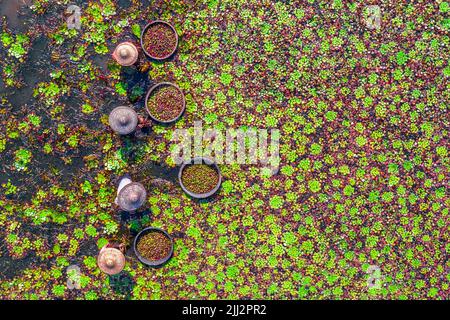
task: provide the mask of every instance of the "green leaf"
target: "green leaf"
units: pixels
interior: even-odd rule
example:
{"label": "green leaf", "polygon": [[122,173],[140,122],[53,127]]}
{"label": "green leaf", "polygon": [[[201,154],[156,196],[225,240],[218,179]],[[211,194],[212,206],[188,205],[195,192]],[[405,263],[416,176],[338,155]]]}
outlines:
{"label": "green leaf", "polygon": [[397,62],[399,65],[403,65],[407,62],[409,58],[407,54],[405,52],[401,51],[399,53],[398,51],[396,58]]}
{"label": "green leaf", "polygon": [[132,30],[133,35],[134,35],[138,38],[140,39],[141,35],[141,28],[139,24],[133,24],[131,28]]}
{"label": "green leaf", "polygon": [[284,202],[284,200],[281,196],[275,195],[277,196],[272,197],[270,201],[270,207],[274,209],[277,209],[281,208]]}

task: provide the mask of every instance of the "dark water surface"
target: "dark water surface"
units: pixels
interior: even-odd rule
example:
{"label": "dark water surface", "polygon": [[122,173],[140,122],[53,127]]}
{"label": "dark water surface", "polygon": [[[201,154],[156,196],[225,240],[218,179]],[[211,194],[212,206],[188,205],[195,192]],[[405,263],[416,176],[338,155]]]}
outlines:
{"label": "dark water surface", "polygon": [[[98,146],[90,144],[59,154],[55,152],[47,154],[42,150],[42,145],[27,141],[27,134],[18,139],[9,140],[0,162],[0,185],[10,180],[20,191],[16,194],[7,197],[22,202],[30,201],[38,189],[48,190],[55,182],[65,188],[78,185],[82,181],[93,177],[85,165],[84,157],[99,153]],[[32,95],[38,83],[50,81],[50,72],[59,69],[65,70],[59,59],[52,59],[52,53],[56,50],[63,54],[72,50],[76,43],[66,40],[62,46],[57,47],[43,34],[33,39],[24,62],[18,67],[17,76],[24,82],[21,88],[6,87],[0,77],[0,97],[5,97],[10,104],[7,116],[13,116],[20,120],[25,118],[31,110],[41,118],[41,128],[51,128],[57,126],[58,122],[50,116],[48,107]],[[0,0],[0,16],[5,18],[8,28],[12,34],[24,34],[36,25],[54,25],[61,19],[64,6],[58,5],[52,6],[42,15],[34,16],[29,7],[31,0]],[[19,259],[12,258],[8,253],[6,241],[0,237],[0,279],[10,279],[18,275],[23,271],[36,265],[49,268],[56,263],[51,260],[42,261],[34,253],[30,253]],[[106,127],[95,117],[88,118],[80,112],[83,102],[83,94],[71,88],[70,93],[60,98],[58,102],[64,105],[60,119],[70,119],[70,125],[76,125],[95,130]],[[130,172],[134,178],[157,184],[161,181],[176,183],[178,171],[157,163],[150,163],[136,167],[130,166]],[[36,226],[24,221],[21,230],[25,235],[29,233],[48,240],[51,245],[57,234],[64,232],[64,226],[51,224]],[[148,79],[147,73],[141,73],[133,68],[124,68],[121,75],[122,79],[128,86],[129,98],[136,86],[146,89],[153,83]],[[31,150],[33,157],[27,172],[12,170],[14,163],[14,152],[8,152],[8,148],[14,151],[22,147]],[[113,90],[105,84],[96,86],[102,101],[101,112],[106,114],[119,104],[116,95],[112,94]],[[80,243],[76,261],[70,261],[70,263],[82,263],[83,257],[96,255],[97,247],[95,242],[89,240]],[[96,55],[90,47],[89,60],[104,73],[108,72],[108,65],[111,61],[110,54]],[[134,151],[146,141],[124,138],[125,143],[131,144],[126,157],[133,159]],[[118,10],[123,10],[131,6],[130,0],[118,0]],[[136,106],[143,110],[143,101],[137,101]],[[64,157],[72,159],[69,164],[64,161]]]}
{"label": "dark water surface", "polygon": [[0,0],[0,16],[5,16],[8,22],[9,28],[16,31],[21,32],[25,31],[28,27],[26,23],[26,19],[30,16],[24,13],[29,11],[29,7],[32,3],[32,0]]}

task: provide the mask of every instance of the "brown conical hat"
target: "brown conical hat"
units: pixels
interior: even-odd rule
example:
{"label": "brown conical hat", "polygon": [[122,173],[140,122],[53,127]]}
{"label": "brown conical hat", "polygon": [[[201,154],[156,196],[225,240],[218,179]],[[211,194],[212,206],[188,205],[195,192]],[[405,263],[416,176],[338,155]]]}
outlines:
{"label": "brown conical hat", "polygon": [[125,265],[125,257],[121,251],[115,248],[102,248],[98,256],[97,262],[100,269],[104,272],[110,275],[114,275],[120,273],[123,269]]}
{"label": "brown conical hat", "polygon": [[115,50],[112,56],[120,65],[125,66],[130,66],[134,64],[137,60],[139,55],[136,46],[129,42],[123,42],[118,45]]}
{"label": "brown conical hat", "polygon": [[145,189],[142,184],[136,182],[132,182],[124,186],[120,191],[117,198],[117,202],[121,209],[128,211],[132,211],[136,210],[143,205],[146,199],[147,194]]}
{"label": "brown conical hat", "polygon": [[138,116],[136,112],[132,108],[124,106],[120,106],[112,110],[109,116],[109,124],[113,131],[121,135],[125,135],[131,133],[136,130],[138,122]]}

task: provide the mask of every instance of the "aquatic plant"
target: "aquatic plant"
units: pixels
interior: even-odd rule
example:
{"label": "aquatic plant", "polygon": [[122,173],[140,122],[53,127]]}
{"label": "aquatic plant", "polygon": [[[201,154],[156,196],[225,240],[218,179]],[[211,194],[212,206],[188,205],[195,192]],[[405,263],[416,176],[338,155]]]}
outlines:
{"label": "aquatic plant", "polygon": [[27,167],[30,162],[32,158],[32,154],[29,150],[25,149],[20,149],[15,152],[15,166],[16,170],[21,171],[26,171],[27,169]]}
{"label": "aquatic plant", "polygon": [[[7,18],[0,33],[2,74],[0,150],[4,175],[0,189],[0,233],[5,242],[1,258],[16,267],[4,270],[0,283],[0,296],[11,299],[190,299],[246,299],[444,299],[449,290],[450,278],[446,257],[450,252],[448,233],[449,196],[447,184],[449,173],[448,130],[449,25],[447,1],[383,6],[382,31],[367,29],[362,21],[355,22],[365,5],[361,2],[311,0],[293,5],[285,1],[157,1],[147,8],[132,0],[127,8],[112,0],[89,0],[83,5],[82,30],[68,30],[65,21],[58,16],[67,6],[42,0],[34,1],[31,28],[12,32]],[[220,168],[225,179],[219,194],[207,201],[193,201],[177,188],[175,163],[170,159],[173,131],[178,128],[189,128],[196,119],[216,128],[273,127],[280,129],[280,168],[276,174],[262,166],[225,165]],[[125,291],[115,291],[112,283],[96,266],[97,251],[111,240],[129,244],[134,233],[149,225],[161,227],[174,236],[175,255],[163,269],[150,270],[132,260],[124,266],[131,283]],[[170,127],[155,123],[144,138],[118,137],[108,129],[108,114],[114,106],[134,101],[139,114],[144,114],[142,93],[148,80],[155,82],[170,81],[179,85],[186,97],[185,116]],[[173,22],[181,41],[175,56],[164,63],[143,59],[129,75],[109,55],[119,41],[139,38],[144,21],[156,18]],[[115,178],[131,170],[150,190],[142,212],[125,223],[111,206],[116,196]],[[80,290],[66,289],[66,267],[77,262],[83,276]],[[381,286],[369,288],[370,266],[378,266]]]}

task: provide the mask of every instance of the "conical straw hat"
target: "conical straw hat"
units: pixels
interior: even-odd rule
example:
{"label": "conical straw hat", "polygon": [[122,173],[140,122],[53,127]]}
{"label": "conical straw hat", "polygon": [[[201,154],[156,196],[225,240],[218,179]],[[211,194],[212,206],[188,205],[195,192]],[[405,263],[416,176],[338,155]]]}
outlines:
{"label": "conical straw hat", "polygon": [[131,133],[136,130],[138,122],[138,116],[136,112],[132,108],[124,106],[120,106],[112,110],[109,116],[109,124],[113,131],[121,135],[125,135]]}
{"label": "conical straw hat", "polygon": [[113,57],[120,65],[125,66],[130,66],[134,64],[137,60],[138,58],[138,51],[137,49],[132,43],[128,42],[123,42],[118,45],[115,50],[113,54]]}
{"label": "conical straw hat", "polygon": [[115,248],[102,248],[98,256],[97,262],[100,269],[104,272],[110,275],[114,275],[120,273],[123,269],[125,265],[125,258],[122,252]]}
{"label": "conical straw hat", "polygon": [[119,193],[117,198],[118,204],[123,210],[128,211],[132,211],[136,210],[143,205],[146,199],[147,194],[145,189],[143,185],[139,183],[133,182],[124,186]]}

